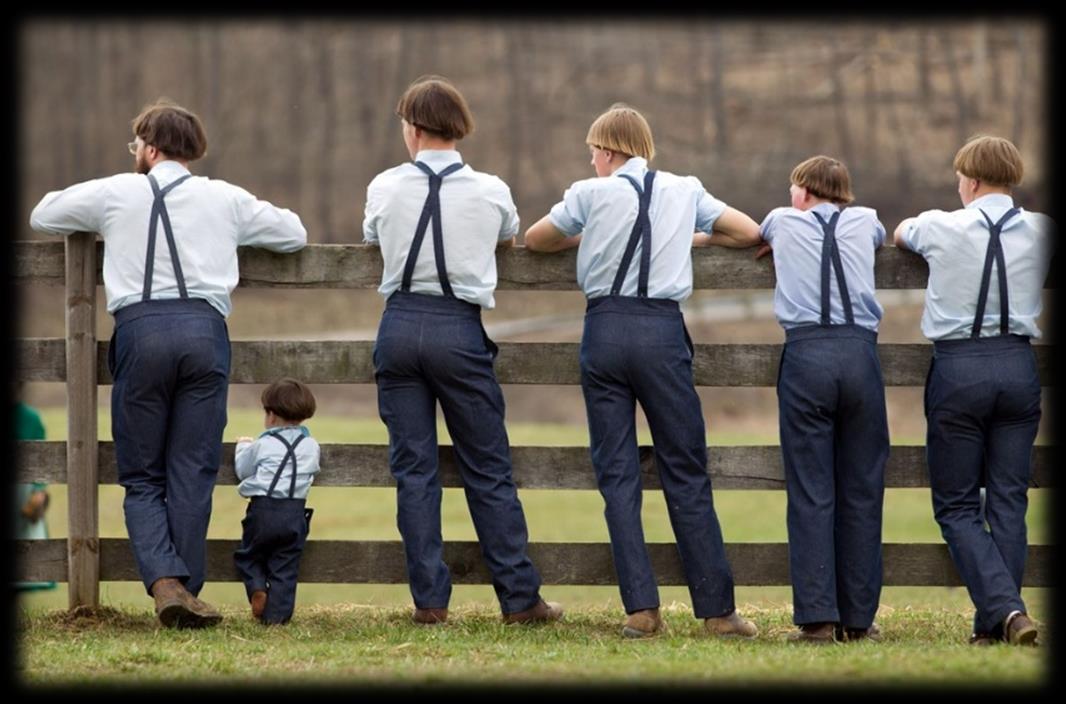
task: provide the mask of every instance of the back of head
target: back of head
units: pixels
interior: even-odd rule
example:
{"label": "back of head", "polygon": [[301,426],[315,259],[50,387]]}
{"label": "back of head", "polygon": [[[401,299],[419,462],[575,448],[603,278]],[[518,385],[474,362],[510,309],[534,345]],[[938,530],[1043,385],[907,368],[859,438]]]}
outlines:
{"label": "back of head", "polygon": [[190,111],[165,98],[161,98],[147,107],[132,121],[133,133],[147,144],[155,147],[169,157],[189,161],[197,160],[206,154],[207,144],[206,134],[200,118]]}
{"label": "back of head", "polygon": [[851,188],[849,172],[842,161],[823,155],[818,155],[805,160],[795,167],[790,176],[790,181],[797,186],[805,188],[810,195],[827,200],[839,205],[847,205],[854,200]]}
{"label": "back of head", "polygon": [[1023,175],[1023,165],[1021,156],[1015,145],[1007,139],[997,137],[980,135],[970,139],[956,154],[953,165],[954,170],[967,177],[985,182],[993,186],[1010,188],[1021,183]]}
{"label": "back of head", "polygon": [[639,111],[622,103],[616,103],[594,120],[590,127],[586,139],[586,144],[599,148],[621,153],[631,157],[636,156],[642,157],[649,161],[653,158],[655,153],[650,125]]}
{"label": "back of head", "polygon": [[313,416],[316,409],[316,401],[309,388],[300,381],[286,377],[278,380],[269,385],[263,392],[261,396],[261,402],[264,410],[271,412],[282,419],[297,423]]}
{"label": "back of head", "polygon": [[474,131],[474,122],[471,112],[463,96],[448,79],[433,74],[417,78],[407,89],[401,97],[396,108],[396,114],[412,125],[447,141],[459,140]]}

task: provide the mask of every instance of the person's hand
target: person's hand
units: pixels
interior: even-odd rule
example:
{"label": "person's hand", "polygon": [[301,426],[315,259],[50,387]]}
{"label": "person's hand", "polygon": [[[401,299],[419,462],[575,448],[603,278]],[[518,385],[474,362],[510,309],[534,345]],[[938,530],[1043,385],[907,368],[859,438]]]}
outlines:
{"label": "person's hand", "polygon": [[767,255],[768,254],[772,256],[772,248],[770,244],[766,243],[760,245],[756,251],[754,258],[759,259]]}
{"label": "person's hand", "polygon": [[253,442],[253,438],[248,436],[239,436],[236,441],[239,443],[244,442]]}
{"label": "person's hand", "polygon": [[33,491],[29,497],[21,510],[22,515],[31,522],[36,522],[43,518],[45,512],[49,504],[49,495],[43,490]]}

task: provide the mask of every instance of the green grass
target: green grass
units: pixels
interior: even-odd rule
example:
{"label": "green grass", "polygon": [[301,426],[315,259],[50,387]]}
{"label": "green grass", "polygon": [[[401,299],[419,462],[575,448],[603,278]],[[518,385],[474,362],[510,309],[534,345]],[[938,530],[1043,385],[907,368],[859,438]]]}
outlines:
{"label": "green grass", "polygon": [[419,683],[424,684],[631,684],[688,685],[824,683],[964,686],[1041,683],[1048,677],[1047,648],[971,648],[963,642],[965,613],[949,610],[896,610],[881,613],[884,642],[843,644],[824,647],[790,645],[783,639],[792,626],[785,609],[744,609],[760,628],[760,636],[750,643],[707,639],[686,605],[666,605],[663,612],[668,631],[658,638],[633,642],[619,637],[621,617],[617,609],[590,607],[570,610],[562,623],[534,626],[504,626],[491,606],[476,604],[453,608],[448,625],[426,628],[410,624],[407,609],[348,606],[307,606],[285,627],[262,627],[241,611],[226,609],[223,624],[206,632],[162,630],[146,611],[113,610],[93,619],[58,613],[22,617],[20,674],[28,684],[70,684],[86,682],[130,686],[154,682],[249,684]]}
{"label": "green grass", "polygon": [[[93,622],[66,616],[67,588],[21,594],[23,676],[32,683],[170,679],[237,682],[250,670],[260,679],[418,682],[513,681],[518,676],[564,682],[639,680],[698,682],[829,682],[846,675],[851,681],[972,683],[1007,677],[1013,682],[1037,682],[1048,673],[1039,654],[997,647],[992,654],[964,647],[973,609],[964,588],[886,587],[878,616],[889,637],[880,647],[856,644],[814,653],[780,643],[791,624],[790,587],[737,587],[736,598],[743,612],[755,615],[764,635],[754,644],[716,643],[700,639],[685,587],[661,587],[670,634],[653,642],[623,643],[617,632],[623,614],[616,586],[544,586],[545,597],[563,602],[571,613],[565,624],[548,628],[512,629],[498,625],[495,597],[490,585],[456,585],[450,605],[459,618],[444,630],[417,630],[405,620],[412,601],[406,585],[300,584],[294,623],[268,632],[245,618],[246,600],[240,583],[208,583],[201,595],[228,615],[220,630],[176,633],[157,630],[143,586],[135,582],[102,582],[100,603],[119,610]],[[400,540],[395,524],[395,494],[392,488],[314,487],[308,502],[316,511],[310,540]],[[601,496],[595,491],[520,490],[532,541],[608,541]],[[727,542],[787,542],[784,491],[715,491],[715,505]],[[941,542],[927,489],[886,490],[883,537],[886,542]],[[388,442],[379,419],[315,417],[309,425],[322,442]],[[544,424],[510,424],[511,444],[586,445],[586,428]],[[233,486],[217,487],[208,537],[238,539],[245,505]],[[444,540],[476,540],[461,488],[444,490],[442,510]],[[101,537],[125,537],[121,487],[106,485],[99,488]],[[643,522],[648,542],[674,541],[661,491],[644,492]],[[1030,490],[1029,537],[1031,544],[1050,544],[1051,490]],[[53,484],[48,519],[52,537],[67,535],[67,487]],[[262,431],[259,411],[231,409],[225,440]],[[1050,589],[1025,589],[1023,594],[1031,615],[1039,621],[1048,617]],[[708,444],[775,444],[776,436],[727,436],[710,433]],[[43,409],[50,440],[65,438],[65,409]],[[109,420],[101,413],[101,439],[110,439]]]}

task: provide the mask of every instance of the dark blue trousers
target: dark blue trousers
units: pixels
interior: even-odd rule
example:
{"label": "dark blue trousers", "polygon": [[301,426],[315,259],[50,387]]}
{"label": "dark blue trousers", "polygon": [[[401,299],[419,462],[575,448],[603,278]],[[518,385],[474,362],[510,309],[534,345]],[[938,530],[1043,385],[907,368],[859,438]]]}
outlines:
{"label": "dark blue trousers", "polygon": [[[927,452],[934,513],[954,562],[976,608],[974,632],[1001,635],[1003,619],[1013,610],[1026,611],[1020,593],[1027,551],[1027,491],[1031,475],[1031,454],[1041,414],[1041,391],[1034,353],[1026,336],[1010,336],[936,342],[926,385]],[[986,506],[982,516],[979,489],[983,482],[986,486]]]}
{"label": "dark blue trousers", "polygon": [[234,555],[234,563],[245,585],[248,598],[256,591],[267,591],[267,603],[261,618],[262,623],[279,624],[289,621],[294,611],[299,566],[304,546],[309,532],[310,510],[306,509],[304,499],[283,499],[263,496],[251,497],[243,523],[242,543]]}
{"label": "dark blue trousers", "polygon": [[192,594],[198,594],[203,585],[207,530],[212,504],[212,493],[221,459],[222,433],[227,421],[226,406],[230,360],[230,347],[225,319],[203,299],[146,301],[125,307],[115,312],[115,328],[109,348],[109,367],[114,378],[111,401],[112,425],[119,482],[125,489],[124,510],[127,530],[140,574],[147,591],[158,577],[178,577]]}
{"label": "dark blue trousers", "polygon": [[504,399],[493,369],[496,348],[483,332],[479,306],[451,298],[398,291],[389,297],[380,325],[373,354],[380,416],[389,430],[390,469],[397,482],[397,524],[403,540],[411,592],[417,608],[447,608],[451,592],[451,577],[443,558],[440,510],[442,491],[438,473],[436,405],[439,401],[453,446],[472,520],[502,611],[506,614],[526,610],[538,603],[541,580],[527,554],[528,530],[513,478],[509,447],[504,421]]}
{"label": "dark blue trousers", "polygon": [[794,623],[837,622],[848,628],[869,628],[877,611],[882,584],[882,519],[885,465],[890,452],[883,378],[876,347],[877,333],[855,325],[804,326],[788,330],[779,369],[778,390],[780,437],[786,481],[790,577],[793,591]]}
{"label": "dark blue trousers", "polygon": [[580,353],[581,382],[587,409],[592,463],[605,504],[605,513],[622,600],[626,613],[660,606],[658,591],[641,524],[642,484],[635,424],[635,405],[638,400],[647,418],[652,436],[657,466],[695,614],[697,618],[720,617],[734,611],[734,584],[713,502],[707,466],[706,435],[700,400],[695,390],[692,369],[692,346],[677,302],[669,300],[605,295],[588,301]]}

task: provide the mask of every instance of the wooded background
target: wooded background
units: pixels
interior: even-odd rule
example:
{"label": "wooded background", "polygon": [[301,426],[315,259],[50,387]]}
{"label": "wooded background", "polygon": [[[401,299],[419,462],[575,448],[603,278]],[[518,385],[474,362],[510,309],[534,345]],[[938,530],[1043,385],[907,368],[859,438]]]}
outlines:
{"label": "wooded background", "polygon": [[478,126],[459,146],[465,160],[479,170],[497,174],[510,185],[525,228],[546,213],[572,181],[593,175],[583,139],[592,120],[615,101],[626,101],[646,114],[656,138],[655,168],[698,176],[712,194],[760,220],[771,208],[788,204],[788,176],[795,163],[820,152],[841,158],[849,166],[858,203],[877,208],[890,231],[900,219],[930,207],[959,208],[951,161],[966,137],[979,132],[1009,137],[1021,148],[1028,172],[1017,199],[1028,208],[1044,209],[1046,36],[1044,26],[1034,19],[799,21],[702,17],[663,18],[431,20],[332,18],[246,18],[172,21],[42,20],[26,22],[19,33],[20,238],[29,238],[28,213],[44,193],[76,182],[132,169],[130,121],[146,103],[164,95],[199,113],[206,125],[210,149],[193,171],[239,184],[257,195],[301,214],[312,243],[359,242],[366,186],[376,173],[407,159],[394,107],[404,88],[422,73],[445,74],[466,94]]}

